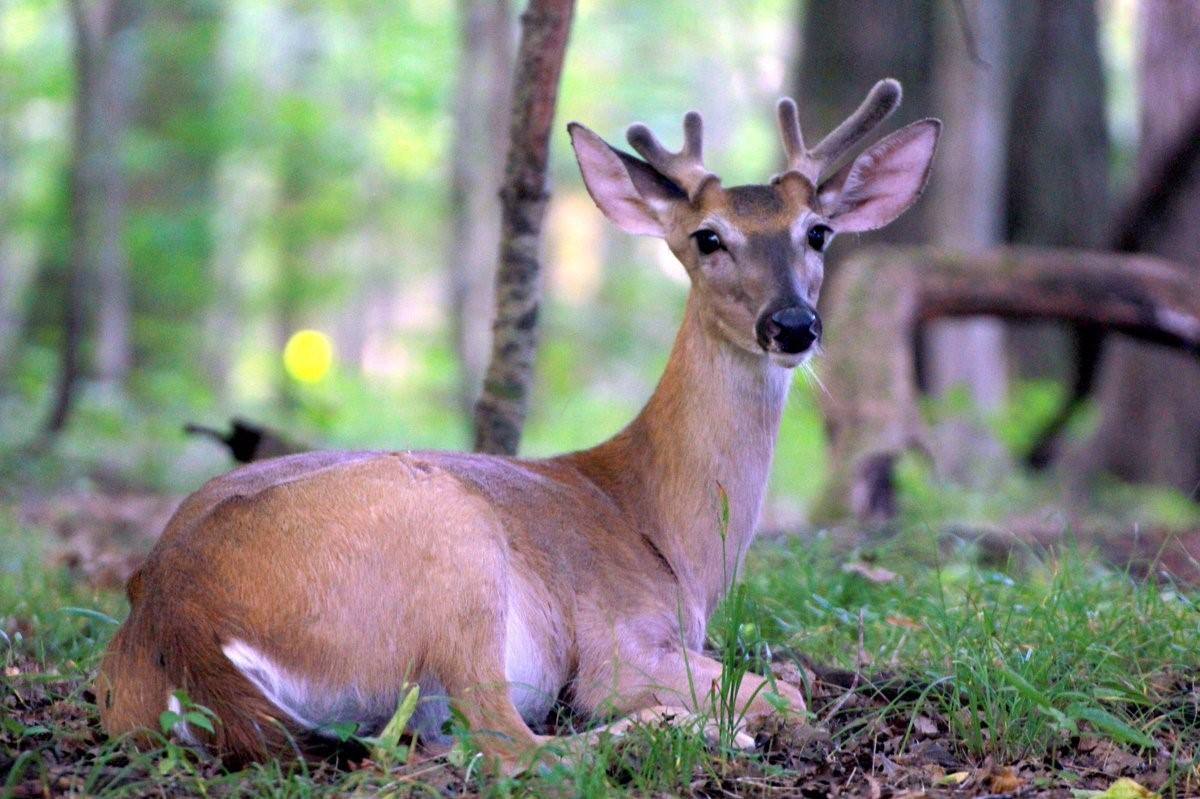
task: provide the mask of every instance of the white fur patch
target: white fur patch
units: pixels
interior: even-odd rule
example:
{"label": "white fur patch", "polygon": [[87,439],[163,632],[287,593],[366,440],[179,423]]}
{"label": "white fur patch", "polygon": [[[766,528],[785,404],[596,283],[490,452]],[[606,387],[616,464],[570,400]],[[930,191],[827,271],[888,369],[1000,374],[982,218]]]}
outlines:
{"label": "white fur patch", "polygon": [[[348,722],[358,724],[358,735],[373,735],[379,732],[395,712],[400,698],[401,683],[397,682],[395,692],[383,694],[365,694],[353,685],[331,687],[316,684],[289,672],[258,650],[241,640],[233,639],[222,647],[224,654],[267,700],[298,725],[314,731],[331,724]],[[421,679],[420,684],[420,703],[409,724],[409,729],[419,734],[423,740],[442,740],[441,728],[450,715],[444,688],[433,679]]]}
{"label": "white fur patch", "polygon": [[318,725],[305,716],[305,709],[309,702],[309,692],[303,681],[290,675],[262,653],[240,640],[234,639],[222,647],[223,652],[230,661],[263,695],[269,702],[289,716],[294,722],[308,729],[315,729]]}
{"label": "white fur patch", "polygon": [[557,687],[553,678],[548,672],[545,660],[523,617],[520,602],[510,594],[506,616],[505,659],[505,676],[508,683],[511,700],[523,718],[529,723],[535,724],[545,721],[557,696]]}

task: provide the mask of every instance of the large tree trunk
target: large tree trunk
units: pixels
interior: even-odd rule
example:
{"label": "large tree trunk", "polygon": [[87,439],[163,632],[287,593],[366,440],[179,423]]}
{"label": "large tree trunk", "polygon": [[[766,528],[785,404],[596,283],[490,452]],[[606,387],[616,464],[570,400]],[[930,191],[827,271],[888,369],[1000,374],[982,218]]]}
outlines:
{"label": "large tree trunk", "polygon": [[[1105,82],[1098,38],[1098,21],[1095,0],[1041,0],[1010,5],[1014,17],[1013,56],[1015,76],[1008,141],[1006,232],[1009,243],[1094,249],[1106,247],[1109,221],[1109,147],[1105,106]],[[1091,346],[1095,336],[1085,329],[1075,332],[1075,357],[1071,357],[1070,334],[1059,326],[1029,324],[1010,326],[1007,331],[1015,368],[1022,376],[1061,378],[1071,375],[1070,361],[1079,359],[1080,349]]]}
{"label": "large tree trunk", "polygon": [[496,281],[496,319],[493,331],[492,354],[475,414],[475,450],[484,452],[516,454],[525,418],[536,346],[541,289],[539,254],[541,228],[548,199],[546,176],[550,134],[574,5],[573,0],[532,0],[522,16],[522,28],[513,93],[509,148],[501,197],[503,209],[500,255]]}
{"label": "large tree trunk", "polygon": [[81,351],[85,324],[84,295],[94,284],[98,306],[97,367],[101,377],[120,384],[125,379],[131,360],[129,292],[127,268],[122,239],[125,216],[125,185],[119,150],[128,122],[128,84],[121,70],[130,66],[133,0],[71,0],[76,88],[70,180],[70,211],[71,241],[64,296],[60,371],[46,433],[54,435],[66,425],[83,370]]}
{"label": "large tree trunk", "polygon": [[500,243],[500,189],[504,176],[504,158],[508,145],[506,119],[511,107],[512,53],[512,25],[509,0],[459,0],[461,39],[454,112],[455,122],[451,190],[452,235],[447,260],[453,336],[460,369],[459,399],[468,418],[479,394],[491,347],[491,329],[494,313],[496,258]]}
{"label": "large tree trunk", "polygon": [[[1193,359],[1127,342],[1114,342],[1104,360],[1101,381],[1101,425],[1079,462],[1088,469],[1105,471],[1127,480],[1159,483],[1174,486],[1196,498],[1200,481],[1200,371]],[[1144,0],[1141,9],[1140,75],[1141,101],[1141,141],[1138,170],[1143,179],[1158,171],[1159,163],[1180,149],[1181,136],[1196,136],[1192,128],[1200,110],[1200,2],[1194,0]],[[1175,189],[1150,231],[1142,239],[1147,250],[1188,264],[1200,274],[1200,169],[1174,174]]]}
{"label": "large tree trunk", "polygon": [[[842,121],[862,100],[868,89],[880,78],[892,77],[902,82],[903,104],[888,125],[898,126],[933,114],[933,60],[936,7],[935,0],[823,0],[801,4],[802,45],[793,84],[804,130],[817,139]],[[872,241],[899,244],[921,243],[928,239],[927,204],[923,202],[881,233],[871,235]],[[827,268],[836,272],[837,247]]]}

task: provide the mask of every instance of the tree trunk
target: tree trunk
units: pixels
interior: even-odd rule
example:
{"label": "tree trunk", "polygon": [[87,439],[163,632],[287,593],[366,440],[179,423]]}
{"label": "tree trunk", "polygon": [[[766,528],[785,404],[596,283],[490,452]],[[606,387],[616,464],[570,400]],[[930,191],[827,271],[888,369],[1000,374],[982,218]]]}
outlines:
{"label": "tree trunk", "polygon": [[[1012,39],[1015,82],[1011,104],[1006,187],[1006,234],[1010,243],[1063,247],[1102,248],[1107,243],[1109,216],[1109,147],[1105,109],[1105,82],[1098,38],[1098,23],[1095,0],[1039,0],[1033,3],[1010,4],[1016,25]],[[1071,374],[1070,361],[1078,362],[1078,347],[1089,345],[1078,337],[1090,335],[1085,331],[1077,332],[1073,357],[1070,333],[1059,326],[1029,324],[1010,326],[1007,332],[1015,370],[1024,376],[1062,379]]]}
{"label": "tree trunk", "polygon": [[459,400],[468,419],[479,394],[491,347],[497,251],[500,245],[501,211],[499,193],[504,177],[504,154],[507,150],[506,121],[511,106],[512,54],[512,23],[508,0],[459,0],[461,41],[454,112],[455,124],[451,188],[452,235],[447,260],[453,336],[460,369]]}
{"label": "tree trunk", "polygon": [[[136,368],[178,371],[180,364],[207,364],[205,348],[229,347],[236,336],[237,320],[227,318],[211,337],[199,335],[201,320],[213,296],[229,307],[235,307],[236,293],[218,283],[213,274],[213,204],[215,163],[224,138],[214,120],[219,83],[216,56],[220,27],[220,5],[209,0],[176,0],[148,3],[139,20],[141,46],[139,94],[134,122],[142,138],[155,143],[152,157],[139,159],[130,171],[130,219],[136,230],[152,229],[155,235],[139,235],[130,250],[131,272],[134,278],[134,306],[140,321]],[[185,290],[164,291],[164,284]]]}
{"label": "tree trunk", "polygon": [[[1004,4],[965,0],[957,5],[961,15],[946,7],[939,21],[937,58],[938,94],[946,125],[930,190],[931,209],[937,221],[931,239],[934,243],[966,250],[985,248],[1001,243],[1003,232],[1003,188],[1008,111],[1009,8]],[[994,411],[1003,402],[1007,387],[1003,327],[998,321],[981,319],[939,323],[930,329],[926,338],[931,389],[942,394],[957,385],[966,385],[977,408]]]}
{"label": "tree trunk", "polygon": [[[278,352],[282,352],[292,335],[300,329],[312,294],[311,251],[324,234],[312,225],[306,211],[322,180],[319,132],[314,125],[304,123],[302,114],[292,114],[300,119],[285,126],[278,161],[279,183],[274,223],[278,258],[273,295],[274,305],[272,322]],[[280,34],[283,45],[281,55],[285,70],[278,99],[282,105],[293,102],[299,107],[314,100],[304,92],[314,81],[322,57],[319,9],[301,0],[290,0],[284,7]],[[288,374],[281,359],[276,359],[276,394],[285,418],[299,407],[299,397],[294,380]]]}
{"label": "tree trunk", "polygon": [[[15,134],[12,123],[12,109],[5,104],[0,110],[0,396],[9,389],[8,376],[20,353],[19,338],[24,324],[28,302],[27,291],[35,278],[37,257],[34,242],[13,221],[18,201],[12,185],[14,155],[13,148]],[[0,92],[8,88],[0,83]]]}
{"label": "tree trunk", "polygon": [[[1200,367],[1191,359],[1176,353],[1160,352],[1135,343],[1113,342],[1102,365],[1100,398],[1101,424],[1078,461],[1088,472],[1104,471],[1130,481],[1171,485],[1197,498],[1200,479]],[[1167,155],[1180,149],[1181,137],[1196,135],[1192,129],[1200,107],[1200,1],[1147,0],[1141,5],[1140,46],[1141,136],[1138,170],[1143,182],[1154,173]],[[1176,176],[1175,192],[1142,238],[1146,250],[1181,261],[1200,271],[1200,172],[1194,169]]]}
{"label": "tree trunk", "polygon": [[52,408],[45,430],[50,437],[62,430],[67,423],[83,369],[81,354],[85,323],[84,295],[94,284],[99,307],[97,365],[102,376],[119,383],[126,375],[130,360],[128,278],[122,239],[125,216],[125,189],[120,161],[120,146],[128,120],[127,86],[121,84],[121,68],[127,66],[128,35],[132,30],[133,4],[122,0],[71,0],[76,87],[70,179],[70,256],[64,283],[63,324],[59,373]]}
{"label": "tree trunk", "polygon": [[522,16],[522,28],[513,93],[509,148],[501,200],[503,209],[500,255],[496,281],[496,319],[493,331],[492,355],[475,415],[475,450],[484,452],[516,454],[525,417],[534,361],[541,288],[539,254],[541,227],[548,198],[546,175],[550,134],[574,6],[573,0],[532,0]]}
{"label": "tree trunk", "polygon": [[124,391],[133,362],[131,279],[125,241],[125,230],[128,213],[128,185],[122,149],[130,125],[133,96],[136,88],[135,74],[138,57],[133,15],[136,11],[132,0],[116,0],[114,27],[99,45],[100,68],[92,110],[98,135],[95,148],[88,156],[95,185],[91,199],[94,228],[89,238],[95,260],[96,294],[95,366],[97,379],[102,387],[119,393]]}
{"label": "tree trunk", "polygon": [[[804,129],[814,141],[840,123],[862,100],[869,88],[880,78],[892,77],[902,82],[903,102],[888,126],[898,126],[933,114],[933,60],[936,5],[935,0],[825,0],[801,4],[802,45],[793,83]],[[872,234],[872,241],[899,244],[921,243],[927,240],[927,203],[921,203],[879,234]],[[827,265],[832,279],[839,250],[835,248]]]}

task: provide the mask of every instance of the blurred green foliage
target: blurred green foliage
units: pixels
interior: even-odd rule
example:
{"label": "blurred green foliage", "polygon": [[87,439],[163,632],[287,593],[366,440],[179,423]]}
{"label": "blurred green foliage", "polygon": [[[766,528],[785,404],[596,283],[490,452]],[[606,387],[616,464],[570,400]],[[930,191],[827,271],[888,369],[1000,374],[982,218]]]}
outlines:
{"label": "blurred green foliage", "polygon": [[[47,0],[10,0],[0,6],[0,252],[17,253],[28,278],[0,312],[15,315],[20,335],[0,343],[0,466],[25,477],[82,478],[99,472],[173,491],[185,491],[230,465],[218,447],[182,436],[185,421],[218,424],[233,414],[250,418],[322,447],[465,448],[471,438],[458,399],[458,367],[446,311],[454,80],[459,58],[459,5],[449,0],[135,0],[137,55],[130,74],[137,98],[120,154],[130,189],[124,240],[131,275],[135,369],[121,393],[86,380],[76,414],[53,459],[30,460],[17,455],[41,424],[55,377],[68,249],[68,193],[73,95],[72,32],[66,4]],[[580,0],[560,96],[559,120],[580,119],[616,143],[625,124],[642,119],[674,143],[683,110],[696,106],[706,117],[706,158],[729,184],[762,180],[779,165],[770,104],[786,90],[799,9],[792,0],[708,4],[702,14],[684,0],[637,4]],[[665,267],[663,246],[613,232],[587,201],[560,123],[551,142],[552,206],[546,255],[547,293],[533,405],[522,450],[536,456],[587,446],[622,428],[653,390],[681,315],[685,286]],[[769,523],[794,524],[820,492],[826,457],[817,378],[800,373],[785,413],[774,468]],[[900,477],[907,504],[926,516],[985,516],[1049,501],[1055,489],[1021,477],[991,493],[946,490],[920,466],[909,465]],[[1064,394],[1058,383],[1015,384],[1011,402],[987,424],[1014,455],[1023,453]],[[318,328],[334,338],[337,354],[331,376],[313,386],[294,383],[282,373],[281,350],[289,335],[302,327]],[[1108,503],[1181,525],[1194,518],[1194,508],[1176,493],[1105,490]],[[971,410],[953,396],[926,405],[930,419]],[[561,255],[555,241],[574,236],[589,243]],[[575,263],[570,254],[582,249],[595,263]]]}

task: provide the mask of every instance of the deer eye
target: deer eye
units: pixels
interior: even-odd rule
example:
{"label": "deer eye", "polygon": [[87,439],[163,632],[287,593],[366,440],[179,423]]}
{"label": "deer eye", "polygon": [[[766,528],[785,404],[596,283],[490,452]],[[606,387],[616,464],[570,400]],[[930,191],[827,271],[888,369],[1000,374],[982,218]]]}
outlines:
{"label": "deer eye", "polygon": [[831,230],[827,225],[818,224],[809,229],[807,235],[807,240],[810,247],[818,252],[822,252],[827,243]]}
{"label": "deer eye", "polygon": [[715,232],[709,229],[702,229],[691,235],[696,241],[698,249],[702,254],[707,255],[723,248],[721,240]]}

